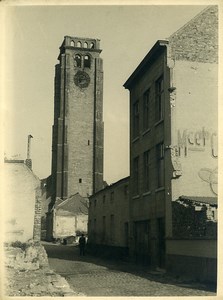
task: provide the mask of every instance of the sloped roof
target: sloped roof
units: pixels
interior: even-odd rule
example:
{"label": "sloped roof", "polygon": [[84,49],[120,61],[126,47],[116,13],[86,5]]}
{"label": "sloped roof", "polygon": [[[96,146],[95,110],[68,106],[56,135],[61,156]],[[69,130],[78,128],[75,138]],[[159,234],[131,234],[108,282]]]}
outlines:
{"label": "sloped roof", "polygon": [[59,201],[56,203],[55,208],[58,210],[62,210],[67,211],[74,214],[88,214],[88,209],[87,207],[88,199],[87,197],[83,197],[78,193],[76,193],[60,203],[58,203]]}
{"label": "sloped roof", "polygon": [[205,203],[213,205],[217,205],[217,197],[209,197],[193,196],[180,196],[179,199],[182,200],[189,200],[195,202]]}
{"label": "sloped roof", "polygon": [[144,74],[145,69],[148,69],[150,65],[151,65],[155,62],[154,61],[166,47],[168,45],[168,41],[166,40],[158,40],[144,58],[134,71],[123,85],[126,89],[130,89],[131,87],[142,74]]}
{"label": "sloped roof", "polygon": [[98,191],[89,197],[89,199],[90,199],[96,195],[101,194],[99,193],[104,193],[104,191],[106,191],[110,189],[112,189],[117,186],[123,183],[129,184],[130,176],[126,176],[128,177],[125,177],[109,185],[107,185],[102,189]]}

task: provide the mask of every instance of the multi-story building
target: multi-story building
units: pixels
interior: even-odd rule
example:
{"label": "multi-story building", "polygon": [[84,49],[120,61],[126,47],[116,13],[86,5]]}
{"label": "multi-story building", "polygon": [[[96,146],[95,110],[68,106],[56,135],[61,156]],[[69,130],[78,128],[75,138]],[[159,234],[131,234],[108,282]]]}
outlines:
{"label": "multi-story building", "polygon": [[88,248],[91,248],[92,252],[97,252],[102,254],[123,256],[128,254],[129,222],[129,211],[128,207],[129,199],[129,177],[126,177],[108,186],[92,195],[89,199],[89,208],[88,231],[89,238],[88,241]]}
{"label": "multi-story building", "polygon": [[[130,91],[130,197],[129,201],[130,213],[130,251],[132,255],[142,252],[142,247],[150,258],[151,265],[165,268],[167,261],[180,256],[180,252],[172,251],[168,240],[172,238],[172,201],[176,200],[181,196],[192,197],[216,197],[217,191],[217,134],[218,48],[217,43],[218,33],[217,6],[212,6],[207,8],[174,34],[167,40],[158,40],[125,83],[124,87]],[[190,250],[186,255],[184,250],[183,259],[193,255]],[[216,259],[216,252],[211,258]]]}

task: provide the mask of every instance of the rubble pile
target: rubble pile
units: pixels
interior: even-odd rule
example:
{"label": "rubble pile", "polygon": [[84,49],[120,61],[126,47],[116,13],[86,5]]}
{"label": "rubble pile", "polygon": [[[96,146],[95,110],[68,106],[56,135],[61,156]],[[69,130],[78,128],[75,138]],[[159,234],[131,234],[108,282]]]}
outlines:
{"label": "rubble pile", "polygon": [[74,292],[64,278],[52,271],[49,267],[47,255],[43,246],[38,242],[31,241],[28,243],[15,243],[12,245],[7,245],[5,248],[5,289],[4,294],[8,296],[58,296],[56,297],[65,296],[79,296],[79,294]]}

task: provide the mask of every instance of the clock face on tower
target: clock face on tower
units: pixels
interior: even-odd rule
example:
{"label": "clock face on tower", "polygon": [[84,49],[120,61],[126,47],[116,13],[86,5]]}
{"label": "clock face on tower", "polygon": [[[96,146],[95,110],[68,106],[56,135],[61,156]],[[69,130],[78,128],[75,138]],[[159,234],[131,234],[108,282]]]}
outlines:
{"label": "clock face on tower", "polygon": [[75,85],[81,88],[85,88],[88,87],[88,86],[90,82],[90,78],[88,74],[86,72],[82,71],[78,71],[75,75],[74,77],[74,81]]}

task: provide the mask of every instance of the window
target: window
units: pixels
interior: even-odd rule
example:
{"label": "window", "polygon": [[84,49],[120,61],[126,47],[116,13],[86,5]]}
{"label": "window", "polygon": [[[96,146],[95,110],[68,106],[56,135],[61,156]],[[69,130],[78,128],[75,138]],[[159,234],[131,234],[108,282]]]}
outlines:
{"label": "window", "polygon": [[79,179],[79,183],[82,183],[82,179],[80,177]]}
{"label": "window", "polygon": [[149,128],[150,126],[150,91],[148,90],[144,93],[143,98],[143,129],[145,130]]}
{"label": "window", "polygon": [[82,47],[82,45],[80,41],[77,42],[77,47]]}
{"label": "window", "polygon": [[156,146],[156,150],[157,166],[157,187],[163,187],[164,185],[164,145],[165,144],[161,143]]}
{"label": "window", "polygon": [[139,103],[138,101],[134,103],[133,106],[133,138],[137,137],[139,134]]}
{"label": "window", "polygon": [[97,224],[96,219],[95,218],[94,220],[94,224],[93,233],[94,241],[96,238]]}
{"label": "window", "polygon": [[114,201],[114,191],[112,191],[110,195],[110,202],[113,203]]}
{"label": "window", "polygon": [[84,48],[88,48],[88,43],[86,42],[84,42]]}
{"label": "window", "polygon": [[144,192],[146,192],[150,190],[150,152],[149,150],[145,152],[144,151],[143,160],[143,188]]}
{"label": "window", "polygon": [[114,215],[110,215],[110,238],[112,243],[114,240],[114,234],[115,230],[114,225]]}
{"label": "window", "polygon": [[102,241],[105,241],[106,235],[106,218],[107,217],[103,216],[102,223],[103,227],[102,225]]}
{"label": "window", "polygon": [[103,204],[105,204],[106,197],[107,196],[103,195]]}
{"label": "window", "polygon": [[87,55],[85,55],[84,58],[84,67],[89,68],[90,68],[90,57]]}
{"label": "window", "polygon": [[77,67],[81,67],[81,56],[78,54],[76,54],[75,57],[75,63]]}
{"label": "window", "polygon": [[95,199],[94,202],[94,207],[96,207],[97,203],[97,199]]}
{"label": "window", "polygon": [[133,163],[133,195],[138,195],[139,191],[139,157],[135,157],[137,158],[134,158]]}
{"label": "window", "polygon": [[124,195],[128,195],[129,191],[128,185],[125,185],[124,188]]}
{"label": "window", "polygon": [[93,41],[90,45],[90,48],[93,49],[94,48],[94,44]]}
{"label": "window", "polygon": [[164,115],[164,84],[163,77],[160,77],[156,82],[156,87],[155,85],[156,91],[156,121],[159,121],[163,119]]}
{"label": "window", "polygon": [[74,41],[71,41],[71,46],[74,47],[75,45]]}

